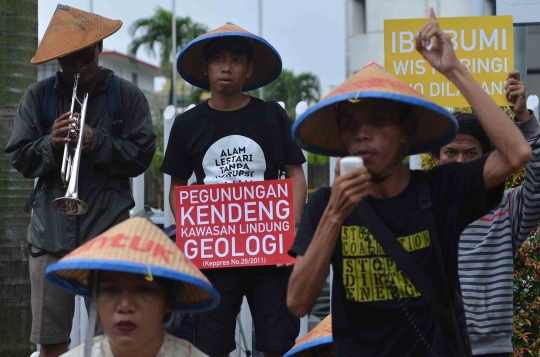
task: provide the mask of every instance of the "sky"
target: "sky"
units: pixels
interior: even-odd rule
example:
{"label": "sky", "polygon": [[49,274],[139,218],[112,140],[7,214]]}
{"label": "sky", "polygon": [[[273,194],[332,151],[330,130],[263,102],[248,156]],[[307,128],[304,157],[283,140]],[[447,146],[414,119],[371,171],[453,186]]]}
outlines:
{"label": "sky", "polygon": [[[311,72],[320,78],[323,95],[345,80],[345,9],[344,0],[263,0],[263,37],[279,51],[283,62],[283,68],[290,70],[297,74],[304,72]],[[104,49],[125,53],[132,38],[129,32],[131,25],[138,19],[152,16],[159,6],[171,11],[173,0],[61,0],[63,3],[89,12],[92,1],[93,12],[106,17],[122,20],[124,24],[117,33],[104,40]],[[190,16],[194,21],[205,24],[210,30],[221,26],[230,21],[253,33],[258,34],[258,0],[176,0],[176,16]],[[41,39],[55,10],[59,0],[38,0],[38,35]],[[138,59],[157,65],[158,58],[149,56],[143,48],[137,54]]]}

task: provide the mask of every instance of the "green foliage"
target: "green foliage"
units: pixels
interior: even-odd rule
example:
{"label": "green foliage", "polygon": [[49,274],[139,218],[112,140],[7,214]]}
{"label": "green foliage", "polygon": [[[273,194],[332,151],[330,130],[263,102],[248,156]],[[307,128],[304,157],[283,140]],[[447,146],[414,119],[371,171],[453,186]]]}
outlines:
{"label": "green foliage", "polygon": [[164,196],[163,188],[164,189],[163,175],[160,171],[164,156],[164,126],[163,113],[161,110],[155,117],[153,123],[157,137],[156,142],[156,151],[149,167],[145,173],[145,184],[146,188],[145,193],[145,202],[154,207],[162,208],[162,199]]}
{"label": "green foliage", "polygon": [[[514,312],[514,332],[512,340],[514,348],[514,356],[540,356],[540,243],[540,234],[538,225],[529,238],[523,245],[514,259],[514,292],[513,296]],[[524,167],[506,180],[505,185],[505,189],[522,185],[524,180]],[[422,158],[422,169],[427,170],[435,166],[435,162],[433,158],[430,154],[421,154]],[[455,108],[455,111],[460,111],[470,113],[474,112],[469,108]],[[509,107],[504,107],[505,112],[513,119],[514,115],[512,111]]]}
{"label": "green foliage", "polygon": [[186,99],[186,106],[191,104],[195,104],[196,105],[200,104],[203,100],[201,100],[201,95],[207,91],[201,88],[195,87],[192,86],[191,89],[190,93]]}
{"label": "green foliage", "polygon": [[[135,56],[140,47],[146,48],[148,54],[152,56],[158,56],[161,63],[161,69],[168,75],[171,71],[171,64],[170,60],[172,44],[172,33],[171,29],[172,17],[172,13],[158,6],[154,15],[150,17],[137,20],[133,24],[130,29],[130,33],[133,39],[128,50],[131,56]],[[175,55],[179,52],[180,49],[192,40],[208,31],[205,25],[193,21],[188,17],[177,17],[176,23],[177,47]]]}
{"label": "green foliage", "polygon": [[[295,109],[297,103],[303,100],[310,104],[320,100],[320,85],[318,77],[311,73],[302,73],[297,76],[291,71],[283,69],[281,74],[275,81],[264,87],[264,100],[270,100],[281,101],[285,103],[285,107],[289,117],[294,120],[296,116]],[[191,92],[187,100],[187,105],[192,104],[201,104],[201,95],[206,91],[199,88],[192,88]],[[259,98],[259,89],[246,92],[248,95]]]}
{"label": "green foliage", "polygon": [[307,157],[308,164],[328,164],[330,160],[331,159],[327,156],[317,155],[310,152],[308,152],[308,159]]}
{"label": "green foliage", "polygon": [[[130,29],[130,33],[132,37],[132,41],[129,46],[128,51],[131,56],[135,57],[138,51],[141,47],[146,49],[147,53],[152,56],[157,56],[160,60],[160,65],[163,75],[170,78],[172,70],[171,65],[172,33],[171,29],[172,19],[172,13],[158,6],[154,15],[148,18],[140,19],[134,22]],[[194,39],[208,31],[205,25],[193,21],[188,17],[176,17],[176,48],[174,56],[186,45]],[[169,91],[169,104],[172,104],[172,85]]]}
{"label": "green foliage", "polygon": [[536,230],[530,239],[524,243],[514,261],[514,292],[513,296],[514,312],[514,333],[513,338],[514,356],[540,356],[540,244],[540,236]]}
{"label": "green foliage", "polygon": [[[33,190],[33,180],[27,179],[12,167],[5,155],[0,155],[0,204],[2,208],[0,214],[0,263],[3,273],[0,279],[0,356],[19,357],[27,357],[35,350],[35,346],[29,340],[32,322],[30,278],[28,267],[28,254],[26,237],[31,214],[24,211],[23,207]],[[30,64],[30,59],[35,52],[38,42],[38,0],[13,1],[9,0],[0,0],[0,69],[0,147],[5,148],[12,132],[17,107],[26,88],[37,80],[37,67]]]}
{"label": "green foliage", "polygon": [[[290,70],[283,69],[280,75],[276,80],[264,87],[264,99],[284,102],[288,114],[291,119],[296,118],[295,109],[298,102],[305,101],[309,104],[320,100],[320,83],[318,77],[311,73],[301,73],[297,76]],[[255,90],[246,93],[252,96],[259,97],[259,91]]]}

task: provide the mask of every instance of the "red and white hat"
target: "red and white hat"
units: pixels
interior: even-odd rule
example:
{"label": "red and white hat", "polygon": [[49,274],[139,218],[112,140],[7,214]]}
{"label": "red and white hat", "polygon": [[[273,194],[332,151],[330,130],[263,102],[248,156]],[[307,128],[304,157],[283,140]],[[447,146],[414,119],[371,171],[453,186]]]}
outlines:
{"label": "red and white hat", "polygon": [[333,340],[332,335],[331,315],[329,315],[324,319],[311,331],[296,343],[294,347],[283,356],[286,357],[312,357],[310,356],[327,357],[334,356],[332,344]]}

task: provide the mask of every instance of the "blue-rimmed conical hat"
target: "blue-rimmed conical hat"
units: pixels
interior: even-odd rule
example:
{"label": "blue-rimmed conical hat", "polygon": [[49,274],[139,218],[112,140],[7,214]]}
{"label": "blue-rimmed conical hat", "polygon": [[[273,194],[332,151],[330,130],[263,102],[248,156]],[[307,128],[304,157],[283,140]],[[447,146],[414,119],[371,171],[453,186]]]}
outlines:
{"label": "blue-rimmed conical hat", "polygon": [[265,39],[253,34],[238,26],[228,22],[227,24],[205,34],[200,36],[186,45],[179,54],[177,60],[177,70],[184,80],[197,87],[210,90],[208,77],[203,74],[202,69],[202,64],[204,59],[203,52],[204,45],[215,38],[239,37],[247,41],[253,48],[254,68],[253,75],[245,81],[242,91],[248,91],[256,89],[266,85],[273,81],[280,75],[282,68],[282,63],[281,58],[277,50],[269,43]]}
{"label": "blue-rimmed conical hat", "polygon": [[109,271],[122,272],[145,275],[150,278],[157,277],[179,282],[175,309],[186,312],[199,312],[211,310],[218,305],[220,298],[218,293],[203,274],[159,228],[146,218],[134,217],[115,226],[93,239],[84,244],[46,269],[46,276],[52,283],[69,292],[87,297],[89,296],[89,271]]}
{"label": "blue-rimmed conical hat", "polygon": [[371,62],[327,95],[321,101],[304,112],[295,122],[292,129],[295,142],[302,148],[313,153],[328,156],[348,156],[347,152],[338,130],[337,111],[337,103],[345,101],[365,101],[374,98],[391,100],[407,104],[411,107],[411,114],[418,119],[418,128],[413,138],[407,156],[427,152],[432,152],[449,143],[454,139],[457,133],[458,125],[455,117],[444,108],[436,104],[392,74],[386,71],[375,62]]}
{"label": "blue-rimmed conical hat", "polygon": [[332,333],[331,315],[329,315],[318,324],[318,325],[295,344],[292,349],[287,352],[284,357],[304,357],[318,356],[325,357],[334,356],[332,345],[333,340]]}

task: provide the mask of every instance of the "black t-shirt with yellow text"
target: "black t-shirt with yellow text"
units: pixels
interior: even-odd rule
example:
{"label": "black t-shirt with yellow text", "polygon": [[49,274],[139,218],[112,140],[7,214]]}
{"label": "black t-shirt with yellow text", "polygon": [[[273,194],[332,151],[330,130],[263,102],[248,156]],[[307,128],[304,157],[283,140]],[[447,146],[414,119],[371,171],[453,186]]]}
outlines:
{"label": "black t-shirt with yellow text", "polygon": [[[431,308],[415,287],[399,269],[393,259],[387,255],[370,231],[370,224],[355,210],[344,222],[332,256],[332,263],[334,275],[332,290],[332,326],[336,356],[414,356],[427,355],[427,351],[417,337],[386,282],[385,277],[392,281],[404,306],[424,336],[440,355],[452,355],[445,339],[438,336],[440,326]],[[427,172],[413,171],[407,188],[392,198],[381,200],[370,197],[366,198],[371,209],[375,210],[389,229],[439,289],[443,280],[431,239],[439,239],[447,274],[450,291],[454,291],[457,283],[457,258],[459,236],[468,224],[485,215],[501,201],[503,190],[502,185],[486,193],[483,184],[483,169],[486,157],[465,164],[447,164]],[[317,190],[308,203],[297,236],[289,254],[294,256],[305,254],[332,193],[329,187]],[[432,209],[437,233],[429,232],[427,218],[419,203],[417,186],[422,175],[426,176],[432,198]]]}

